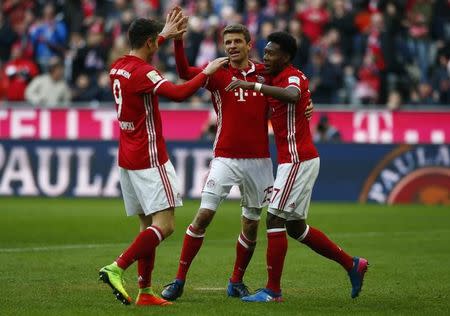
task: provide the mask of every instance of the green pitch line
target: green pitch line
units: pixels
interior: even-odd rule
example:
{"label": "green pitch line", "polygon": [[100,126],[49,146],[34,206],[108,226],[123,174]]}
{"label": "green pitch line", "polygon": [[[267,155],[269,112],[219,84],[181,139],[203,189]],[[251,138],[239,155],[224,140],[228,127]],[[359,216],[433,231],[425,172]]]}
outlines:
{"label": "green pitch line", "polygon": [[[259,315],[409,314],[436,315],[450,313],[450,254],[448,247],[450,240],[450,209],[443,207],[405,206],[386,206],[333,203],[312,203],[309,221],[311,225],[320,228],[349,253],[367,257],[371,264],[361,296],[355,300],[349,299],[350,286],[346,275],[338,265],[319,256],[295,241],[290,241],[282,283],[286,302],[279,304],[247,304],[225,297],[225,287],[233,265],[236,238],[239,232],[240,212],[238,202],[224,202],[207,233],[204,244],[189,273],[184,296],[171,307],[143,308],[121,306],[97,279],[99,268],[111,262],[135,237],[138,227],[137,218],[127,218],[124,214],[122,201],[118,199],[74,199],[0,198],[0,315],[151,315],[155,314],[186,315]],[[155,290],[159,292],[174,276],[184,233],[199,205],[198,201],[186,201],[185,206],[176,211],[176,232],[158,248],[153,280]],[[253,290],[266,285],[265,254],[266,241],[264,225],[261,225],[256,251],[245,278],[246,283]],[[135,298],[137,291],[135,266],[125,273],[126,290]]]}

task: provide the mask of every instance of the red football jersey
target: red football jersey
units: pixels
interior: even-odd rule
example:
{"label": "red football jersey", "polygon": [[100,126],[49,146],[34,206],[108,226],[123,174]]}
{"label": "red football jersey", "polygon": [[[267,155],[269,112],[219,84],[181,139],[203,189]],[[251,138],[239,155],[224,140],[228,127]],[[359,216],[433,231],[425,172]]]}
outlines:
{"label": "red football jersey", "polygon": [[225,91],[225,88],[229,85],[232,80],[237,79],[245,80],[251,82],[265,82],[268,80],[263,76],[264,69],[264,65],[250,62],[250,67],[244,70],[241,70],[228,66],[221,68],[208,79],[206,87],[212,94],[212,100],[217,116],[217,132],[213,149],[215,157],[238,158],[265,158],[270,157],[268,142],[268,107],[266,99],[262,93],[239,88],[232,91]]}
{"label": "red football jersey", "polygon": [[111,66],[110,75],[112,89],[116,104],[117,113],[120,129],[118,161],[120,167],[131,170],[145,169],[159,166],[164,164],[168,160],[168,156],[164,139],[162,133],[162,127],[159,109],[158,98],[155,93],[158,88],[167,81],[159,72],[159,71],[143,60],[135,56],[127,55],[115,61]]}
{"label": "red football jersey", "polygon": [[297,88],[300,92],[301,96],[296,104],[288,104],[270,97],[269,96],[268,101],[272,111],[271,120],[274,132],[278,155],[278,163],[296,163],[318,157],[318,153],[313,143],[308,122],[304,113],[309,101],[311,93],[308,88],[309,81],[304,74],[293,66],[289,66],[272,79],[272,86],[284,88],[291,86]]}

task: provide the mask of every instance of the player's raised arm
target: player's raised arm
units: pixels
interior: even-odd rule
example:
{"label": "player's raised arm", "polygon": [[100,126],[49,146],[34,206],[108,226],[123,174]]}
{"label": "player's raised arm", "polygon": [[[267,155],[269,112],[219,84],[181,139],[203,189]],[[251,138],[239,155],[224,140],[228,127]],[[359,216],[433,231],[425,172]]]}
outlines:
{"label": "player's raised arm", "polygon": [[177,38],[181,38],[184,33],[186,32],[187,28],[186,21],[187,23],[187,17],[183,16],[180,6],[176,6],[171,9],[166,18],[165,24],[163,28],[159,34],[158,41],[158,45],[161,45],[166,39]]}
{"label": "player's raised arm", "polygon": [[166,81],[158,87],[160,88],[154,90],[155,94],[162,96],[174,101],[180,102],[187,98],[196,92],[199,88],[203,86],[206,81],[207,77],[215,72],[221,67],[228,63],[228,57],[222,57],[216,59],[212,61],[192,79],[182,84],[178,85],[172,83],[168,81]]}
{"label": "player's raised arm", "polygon": [[179,25],[179,31],[183,31],[174,38],[174,46],[175,52],[176,68],[180,78],[187,80],[191,79],[197,75],[198,73],[202,72],[202,68],[190,66],[187,58],[185,53],[183,41],[183,35],[187,29],[188,20],[188,16],[183,16],[182,21]]}
{"label": "player's raised arm", "polygon": [[224,89],[227,91],[233,90],[237,88],[240,88],[248,90],[253,90],[258,92],[262,92],[264,95],[273,97],[283,102],[290,103],[295,103],[299,100],[300,96],[300,91],[296,88],[290,86],[285,88],[277,87],[259,83],[243,81],[244,80],[234,80]]}

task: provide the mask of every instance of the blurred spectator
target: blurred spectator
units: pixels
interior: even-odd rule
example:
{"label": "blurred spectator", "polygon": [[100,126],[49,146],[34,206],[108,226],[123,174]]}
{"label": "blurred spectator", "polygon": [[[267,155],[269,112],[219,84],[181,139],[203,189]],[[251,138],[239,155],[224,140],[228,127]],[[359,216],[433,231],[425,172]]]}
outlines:
{"label": "blurred spectator", "polygon": [[[89,75],[89,86],[108,87],[103,74],[108,71],[110,61],[129,52],[126,36],[127,28],[136,16],[162,19],[174,4],[180,4],[190,17],[188,32],[185,38],[185,47],[190,64],[204,65],[208,60],[223,53],[221,29],[228,24],[242,23],[248,26],[252,34],[252,46],[251,57],[260,60],[266,43],[267,34],[276,30],[287,30],[297,39],[298,49],[292,64],[304,71],[309,77],[315,103],[336,104],[344,103],[357,107],[362,102],[391,107],[399,93],[403,104],[449,104],[449,83],[447,67],[448,54],[441,55],[450,41],[450,0],[277,0],[171,0],[167,1],[151,0],[61,0],[55,1],[5,0],[0,3],[0,60],[4,66],[11,58],[12,47],[18,45],[22,48],[22,57],[32,60],[46,71],[46,64],[51,57],[57,56],[64,57],[65,79],[71,86],[75,86],[78,78]],[[173,45],[169,42],[162,46],[154,60],[167,78],[177,78],[173,53]],[[200,91],[190,101],[191,107],[205,102],[205,91]],[[111,98],[99,92],[92,100]],[[3,72],[2,84],[6,85],[9,81]],[[78,100],[92,94],[87,93],[74,98]],[[373,56],[370,64],[366,56]],[[428,90],[431,85],[431,97]]]}
{"label": "blurred spectator", "polygon": [[296,67],[302,70],[308,64],[309,60],[309,55],[311,47],[309,38],[304,35],[301,23],[298,19],[291,19],[289,22],[288,29],[289,33],[296,39],[297,43],[297,49],[296,54],[293,60],[292,59],[292,64]]}
{"label": "blurred spectator", "polygon": [[334,126],[330,125],[328,116],[324,114],[324,115],[321,116],[317,125],[315,131],[313,138],[314,142],[319,142],[336,143],[341,142],[341,137],[340,133]]}
{"label": "blurred spectator", "polygon": [[217,44],[216,44],[218,39],[216,35],[217,35],[215,27],[212,24],[206,31],[198,49],[198,53],[196,58],[195,65],[202,66],[206,65],[210,61],[218,57]]}
{"label": "blurred spectator", "polygon": [[245,2],[245,9],[243,18],[244,20],[244,24],[248,29],[251,35],[252,39],[254,39],[258,34],[261,25],[264,20],[264,16],[260,7],[259,2],[256,0],[248,0],[246,1]]}
{"label": "blurred spectator", "polygon": [[126,38],[125,35],[121,35],[117,37],[116,37],[113,44],[108,56],[108,67],[116,60],[120,57],[124,55],[129,53],[130,49]]}
{"label": "blurred spectator", "polygon": [[408,46],[410,50],[410,53],[416,65],[420,68],[421,74],[421,82],[426,82],[429,76],[430,52],[431,44],[430,39],[430,31],[432,8],[432,0],[410,0],[407,5],[408,27],[409,25],[408,33],[409,37],[408,42]]}
{"label": "blurred spectator", "polygon": [[7,78],[7,82],[6,84],[7,88],[6,99],[9,101],[25,101],[25,91],[26,87],[33,77],[34,78],[39,72],[38,67],[34,61],[30,58],[23,55],[22,47],[18,44],[13,46],[11,53],[11,60],[5,64],[4,68],[5,78]]}
{"label": "blurred spectator", "polygon": [[274,32],[274,26],[272,21],[270,20],[266,20],[268,21],[263,22],[261,26],[261,36],[258,37],[255,41],[255,46],[254,48],[256,49],[257,53],[258,60],[262,61],[263,60],[264,50],[267,43],[267,39],[268,35]]}
{"label": "blurred spectator", "polygon": [[346,0],[333,0],[332,3],[331,17],[329,22],[327,26],[328,29],[332,28],[337,30],[339,34],[340,44],[342,49],[342,53],[345,58],[345,63],[348,64],[352,61],[350,59],[353,54],[353,38],[356,33],[356,30],[354,22],[355,17],[353,13],[350,9],[351,5],[350,1]]}
{"label": "blurred spectator", "polygon": [[375,63],[374,58],[369,52],[365,57],[363,63],[358,72],[358,81],[354,92],[358,103],[363,104],[376,104],[378,100],[380,87],[380,82],[379,71]]}
{"label": "blurred spectator", "polygon": [[71,98],[71,93],[69,88],[64,79],[64,67],[60,59],[54,56],[48,63],[49,73],[42,74],[34,78],[27,87],[25,93],[25,97],[27,101],[36,106],[48,107],[63,106],[67,106]]}
{"label": "blurred spectator", "polygon": [[338,98],[337,93],[338,89],[342,87],[342,73],[340,69],[331,63],[327,58],[326,53],[319,48],[315,48],[312,53],[311,61],[305,68],[304,73],[309,79],[309,86],[315,103],[325,104],[330,105],[336,103]]}
{"label": "blurred spectator", "polygon": [[36,59],[37,62],[43,71],[46,71],[49,64],[50,59],[55,56],[63,56],[65,49],[66,42],[68,38],[67,29],[64,22],[56,19],[55,12],[55,8],[52,3],[48,3],[44,6],[41,21],[34,26],[31,27],[30,32],[30,36],[32,40],[34,48]]}
{"label": "blurred spectator", "polygon": [[11,47],[15,40],[16,40],[17,36],[13,31],[10,24],[4,16],[2,12],[0,12],[0,61],[1,61],[5,62],[9,60],[10,56]]}
{"label": "blurred spectator", "polygon": [[312,0],[305,3],[305,7],[301,8],[299,14],[298,12],[297,18],[301,21],[305,35],[309,38],[312,43],[314,43],[319,40],[323,33],[325,26],[329,22],[330,16],[328,11],[323,0]]}
{"label": "blurred spectator", "polygon": [[22,24],[26,19],[26,12],[33,9],[36,1],[30,0],[5,0],[2,5],[2,10],[5,16],[8,20],[14,32],[18,26]]}
{"label": "blurred spectator", "polygon": [[436,103],[434,99],[433,98],[433,92],[432,88],[430,84],[426,82],[423,82],[419,84],[417,88],[412,90],[411,93],[411,104],[420,105],[435,105]]}
{"label": "blurred spectator", "polygon": [[448,44],[447,47],[439,51],[437,58],[437,65],[433,73],[432,79],[433,89],[436,95],[435,99],[441,104],[450,105],[450,44]]}
{"label": "blurred spectator", "polygon": [[387,104],[387,109],[393,111],[400,109],[400,108],[402,104],[402,97],[399,91],[395,90],[393,90],[389,93],[388,98],[386,106]]}
{"label": "blurred spectator", "polygon": [[107,71],[103,71],[99,76],[97,82],[97,96],[96,94],[95,99],[99,102],[112,102],[114,99],[111,89],[109,74]]}
{"label": "blurred spectator", "polygon": [[99,92],[96,82],[92,82],[92,79],[86,74],[82,73],[76,78],[75,83],[71,90],[72,92],[72,101],[79,102],[85,102],[85,103],[90,101],[95,100]]}
{"label": "blurred spectator", "polygon": [[102,71],[106,67],[107,55],[107,51],[103,44],[104,37],[103,32],[103,28],[102,24],[98,23],[94,23],[90,28],[87,34],[86,46],[79,49],[73,61],[72,72],[72,78],[75,79],[82,73],[89,75],[94,80],[98,73]]}

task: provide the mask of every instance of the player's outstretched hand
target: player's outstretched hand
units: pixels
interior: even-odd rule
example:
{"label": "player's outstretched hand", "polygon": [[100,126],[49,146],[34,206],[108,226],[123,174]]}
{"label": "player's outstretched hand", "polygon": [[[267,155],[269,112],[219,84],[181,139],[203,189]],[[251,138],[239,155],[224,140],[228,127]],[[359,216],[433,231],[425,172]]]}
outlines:
{"label": "player's outstretched hand", "polygon": [[310,120],[312,117],[314,109],[314,107],[313,103],[311,99],[309,99],[309,103],[305,110],[305,118],[306,116],[307,120]]}
{"label": "player's outstretched hand", "polygon": [[233,90],[237,88],[241,88],[246,90],[250,90],[254,88],[255,83],[253,82],[248,82],[243,80],[237,79],[238,80],[234,80],[224,89],[227,91]]}
{"label": "player's outstretched hand", "polygon": [[220,57],[208,63],[208,65],[203,69],[203,73],[207,75],[211,75],[216,72],[219,68],[223,66],[229,62],[229,58],[227,57]]}
{"label": "player's outstretched hand", "polygon": [[181,26],[185,23],[184,20],[183,14],[181,9],[179,6],[175,6],[175,7],[171,9],[166,18],[166,21],[164,26],[162,30],[159,35],[164,37],[166,39],[174,38],[179,36],[183,36],[181,35],[186,32],[187,26],[183,28]]}

